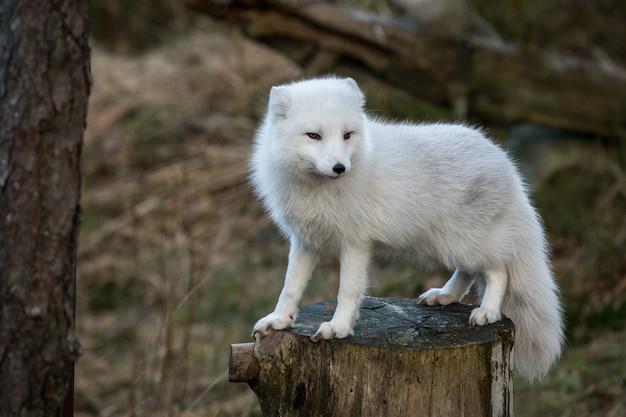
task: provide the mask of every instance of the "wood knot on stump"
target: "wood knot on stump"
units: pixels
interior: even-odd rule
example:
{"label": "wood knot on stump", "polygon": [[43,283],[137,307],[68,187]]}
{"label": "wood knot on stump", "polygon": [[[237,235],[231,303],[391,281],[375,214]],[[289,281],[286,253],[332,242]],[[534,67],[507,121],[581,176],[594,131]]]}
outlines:
{"label": "wood knot on stump", "polygon": [[488,326],[471,326],[468,318],[474,307],[460,304],[448,306],[419,306],[414,299],[368,297],[363,300],[353,336],[338,340],[325,340],[315,343],[310,340],[321,322],[330,320],[336,306],[335,301],[309,305],[302,308],[292,330],[276,332],[253,343],[231,345],[230,382],[247,382],[257,395],[264,416],[355,416],[410,415],[431,416],[454,415],[489,416],[512,416],[512,353],[514,334],[514,325],[508,318]]}

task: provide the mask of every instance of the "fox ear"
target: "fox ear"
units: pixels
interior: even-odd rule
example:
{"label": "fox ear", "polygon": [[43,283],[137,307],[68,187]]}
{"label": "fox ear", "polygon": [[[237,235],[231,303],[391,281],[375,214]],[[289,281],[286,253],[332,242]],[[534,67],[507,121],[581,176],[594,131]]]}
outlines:
{"label": "fox ear", "polygon": [[362,107],[364,106],[365,102],[365,97],[363,93],[356,82],[353,78],[348,77],[343,80],[357,93],[357,94],[360,100],[361,106]]}
{"label": "fox ear", "polygon": [[354,79],[350,77],[346,77],[348,78],[344,78],[344,81],[350,85],[353,88],[359,91],[360,91],[360,87],[359,89],[358,85]]}
{"label": "fox ear", "polygon": [[288,96],[287,88],[283,86],[273,86],[270,93],[269,106],[270,113],[276,116],[281,117],[285,117],[290,104],[289,94]]}

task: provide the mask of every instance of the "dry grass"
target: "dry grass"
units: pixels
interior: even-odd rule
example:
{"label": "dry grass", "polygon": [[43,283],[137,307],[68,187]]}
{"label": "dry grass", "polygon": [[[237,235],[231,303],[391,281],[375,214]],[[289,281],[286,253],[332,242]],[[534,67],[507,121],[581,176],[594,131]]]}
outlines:
{"label": "dry grass", "polygon": [[[256,405],[253,395],[241,387],[227,386],[225,374],[229,343],[247,339],[252,316],[250,300],[257,299],[258,284],[250,285],[241,268],[264,262],[262,253],[252,257],[248,252],[249,239],[270,226],[246,186],[247,157],[251,138],[269,86],[299,72],[281,57],[208,25],[176,43],[133,58],[110,55],[95,47],[92,62],[95,84],[91,98],[84,154],[83,225],[79,255],[78,328],[85,351],[77,369],[77,410],[86,415],[218,415],[247,415]],[[275,271],[275,287],[280,286],[280,275]]]}
{"label": "dry grass", "polygon": [[[133,57],[108,54],[95,45],[92,62],[95,84],[91,97],[83,161],[83,223],[79,253],[77,325],[84,352],[76,370],[76,416],[239,416],[260,415],[255,397],[246,386],[227,383],[228,344],[249,340],[249,330],[256,319],[271,310],[282,285],[287,248],[247,187],[247,159],[254,130],[264,108],[269,86],[301,75],[298,68],[278,54],[250,42],[214,23],[202,21],[188,34],[164,46]],[[546,415],[557,415],[560,406],[577,412],[564,415],[594,415],[582,404],[590,398],[608,398],[602,409],[615,413],[625,409],[609,386],[598,381],[588,389],[589,378],[602,378],[585,367],[586,355],[604,359],[613,366],[620,363],[620,352],[595,346],[573,351],[548,381],[547,393],[562,393],[563,402],[545,404]],[[416,296],[423,287],[413,268],[382,262],[373,267],[374,294]],[[336,288],[336,260],[324,258],[303,302],[335,298]],[[537,390],[522,385],[519,398],[526,400]],[[388,93],[381,93],[374,108],[385,108]],[[609,340],[623,345],[623,331]],[[442,279],[435,274],[430,281]],[[532,408],[527,415],[539,412]]]}

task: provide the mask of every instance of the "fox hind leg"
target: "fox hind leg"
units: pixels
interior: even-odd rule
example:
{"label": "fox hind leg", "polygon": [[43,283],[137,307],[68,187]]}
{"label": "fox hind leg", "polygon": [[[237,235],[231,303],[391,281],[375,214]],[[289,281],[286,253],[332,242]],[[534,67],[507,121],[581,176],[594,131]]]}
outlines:
{"label": "fox hind leg", "polygon": [[459,269],[456,269],[452,276],[442,288],[433,288],[423,293],[418,299],[418,303],[424,305],[448,305],[452,303],[460,302],[468,291],[475,279],[475,275],[466,272]]}
{"label": "fox hind leg", "polygon": [[508,273],[505,266],[498,268],[487,270],[482,273],[484,280],[484,291],[480,307],[473,310],[470,316],[470,323],[474,325],[485,325],[499,321],[502,317],[502,305],[508,285]]}

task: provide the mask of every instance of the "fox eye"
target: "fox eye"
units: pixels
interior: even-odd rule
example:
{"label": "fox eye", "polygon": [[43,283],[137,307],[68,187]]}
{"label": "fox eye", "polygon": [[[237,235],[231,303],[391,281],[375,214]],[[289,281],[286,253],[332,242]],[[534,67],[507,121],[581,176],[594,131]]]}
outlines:
{"label": "fox eye", "polygon": [[354,133],[350,131],[350,132],[345,133],[343,137],[344,140],[346,140],[350,139],[352,134]]}
{"label": "fox eye", "polygon": [[309,138],[316,140],[321,140],[321,135],[317,133],[312,132],[308,132],[306,133]]}

